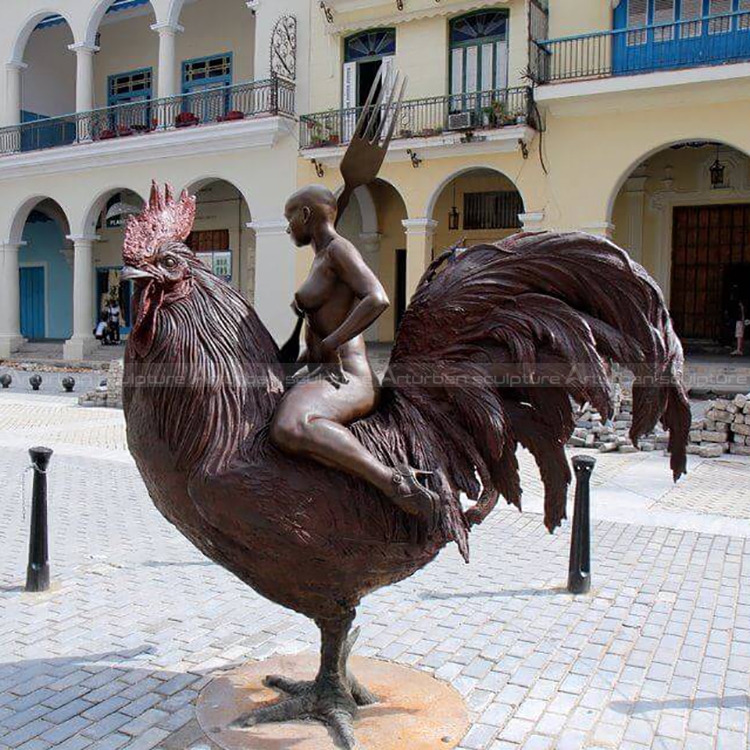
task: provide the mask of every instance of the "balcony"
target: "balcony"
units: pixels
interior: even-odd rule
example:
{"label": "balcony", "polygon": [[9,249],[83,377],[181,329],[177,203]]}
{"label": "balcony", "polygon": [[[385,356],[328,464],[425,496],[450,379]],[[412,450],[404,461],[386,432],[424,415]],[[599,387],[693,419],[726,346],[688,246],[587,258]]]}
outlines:
{"label": "balcony", "polygon": [[[475,152],[484,148],[495,151],[516,150],[533,136],[534,111],[531,88],[519,87],[484,92],[409,100],[404,102],[394,130],[394,136],[388,159],[405,160],[419,149],[419,153],[431,152],[435,156],[459,155],[463,152]],[[345,146],[351,139],[364,107],[358,107],[307,115],[300,118],[300,147],[304,157],[331,164],[336,162],[343,155]],[[385,128],[391,127],[395,107],[381,107],[378,115]]]}
{"label": "balcony", "polygon": [[159,136],[221,123],[234,123],[266,117],[294,117],[295,101],[294,84],[275,77],[271,80],[243,83],[227,87],[219,87],[170,98],[133,102],[87,112],[37,120],[0,129],[0,156],[19,158],[22,154],[66,147],[122,142],[146,144],[142,139],[151,138],[155,144]]}
{"label": "balcony", "polygon": [[564,82],[625,76],[750,61],[750,10],[627,29],[623,29],[531,42],[531,54],[536,56],[531,68],[537,71],[538,83]]}

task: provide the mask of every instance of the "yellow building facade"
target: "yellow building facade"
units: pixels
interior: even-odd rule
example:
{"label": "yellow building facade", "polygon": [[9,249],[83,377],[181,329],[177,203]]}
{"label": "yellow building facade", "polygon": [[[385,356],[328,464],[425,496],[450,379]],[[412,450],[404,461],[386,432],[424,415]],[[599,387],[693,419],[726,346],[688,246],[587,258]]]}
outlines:
{"label": "yellow building facade", "polygon": [[[520,229],[581,230],[611,237],[654,275],[666,296],[684,338],[725,342],[736,300],[750,296],[750,94],[750,5],[746,1],[677,3],[631,0],[572,0],[485,2],[417,0],[328,0],[313,19],[310,58],[312,115],[302,119],[299,183],[322,182],[336,190],[342,186],[337,168],[377,65],[384,65],[384,79],[396,69],[408,77],[408,93],[378,185],[359,191],[342,224],[384,282],[395,307],[370,336],[385,341],[393,338],[398,313],[430,260],[447,247],[496,240]],[[298,281],[304,276],[309,258],[299,258]]]}

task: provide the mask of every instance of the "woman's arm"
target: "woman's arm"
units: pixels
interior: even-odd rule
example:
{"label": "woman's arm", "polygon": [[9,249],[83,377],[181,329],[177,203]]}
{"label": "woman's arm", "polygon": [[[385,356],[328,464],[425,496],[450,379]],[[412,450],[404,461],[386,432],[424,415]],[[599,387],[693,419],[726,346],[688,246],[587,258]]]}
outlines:
{"label": "woman's arm", "polygon": [[386,310],[390,303],[383,286],[353,246],[342,240],[335,240],[330,247],[332,266],[340,281],[347,285],[359,300],[339,327],[322,341],[323,353],[332,354],[339,348],[362,333]]}

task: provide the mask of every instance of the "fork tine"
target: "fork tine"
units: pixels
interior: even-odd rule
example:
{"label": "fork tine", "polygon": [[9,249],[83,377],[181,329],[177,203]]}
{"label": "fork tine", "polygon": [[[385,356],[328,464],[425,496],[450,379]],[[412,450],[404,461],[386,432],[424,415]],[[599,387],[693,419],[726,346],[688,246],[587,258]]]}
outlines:
{"label": "fork tine", "polygon": [[381,66],[371,87],[365,104],[354,131],[354,137],[363,137],[369,127],[371,118],[371,107],[377,91],[380,82],[382,78],[383,70]]}
{"label": "fork tine", "polygon": [[408,77],[404,77],[398,99],[394,111],[388,132],[383,142],[382,149],[387,150],[393,137],[402,109],[403,101],[405,93],[407,87]]}
{"label": "fork tine", "polygon": [[387,87],[388,81],[382,76],[380,91],[376,101],[372,108],[372,114],[366,130],[362,137],[366,139],[375,142],[376,138],[376,131],[378,130],[381,120],[382,109],[385,98],[387,94]]}
{"label": "fork tine", "polygon": [[[383,113],[378,124],[377,132],[372,139],[373,144],[379,142],[387,123],[389,122],[389,117],[392,117],[390,125],[395,119],[396,112],[392,110],[397,91],[401,82],[401,73],[397,72],[391,87],[387,104],[383,109]],[[403,85],[400,90],[403,92]]]}

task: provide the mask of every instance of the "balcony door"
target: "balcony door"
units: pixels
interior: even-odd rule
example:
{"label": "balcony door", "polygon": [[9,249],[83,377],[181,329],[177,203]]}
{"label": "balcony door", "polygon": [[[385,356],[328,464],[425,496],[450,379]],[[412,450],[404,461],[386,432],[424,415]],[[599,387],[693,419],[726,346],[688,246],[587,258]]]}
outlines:
{"label": "balcony door", "polygon": [[342,101],[344,112],[342,126],[344,141],[350,140],[356,124],[359,109],[365,105],[370,91],[382,68],[381,85],[388,86],[392,85],[396,44],[396,29],[376,29],[360,33],[345,40]]}
{"label": "balcony door", "polygon": [[506,89],[508,84],[508,12],[503,10],[474,12],[452,20],[450,26],[450,80],[451,108],[453,112],[499,107],[504,95],[500,91]]}

